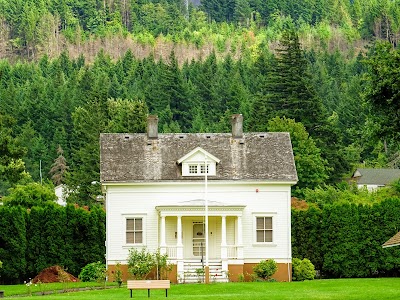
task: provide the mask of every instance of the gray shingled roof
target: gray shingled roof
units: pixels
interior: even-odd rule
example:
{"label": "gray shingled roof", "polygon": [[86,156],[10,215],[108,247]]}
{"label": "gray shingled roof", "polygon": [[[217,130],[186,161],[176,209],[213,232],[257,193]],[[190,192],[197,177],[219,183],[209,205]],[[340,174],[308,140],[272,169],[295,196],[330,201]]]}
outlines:
{"label": "gray shingled roof", "polygon": [[399,232],[383,244],[382,247],[384,248],[396,246],[400,246],[400,230]]}
{"label": "gray shingled roof", "polygon": [[197,180],[204,180],[204,177],[182,177],[181,172],[181,166],[176,161],[198,146],[218,158],[220,162],[217,166],[217,176],[209,176],[209,180],[246,180],[263,181],[296,182],[297,176],[289,133],[245,133],[242,138],[232,138],[232,134],[219,133],[215,134],[160,134],[157,139],[149,139],[146,134],[100,134],[100,177],[102,182],[127,182]]}
{"label": "gray shingled roof", "polygon": [[378,169],[360,168],[355,171],[353,178],[359,184],[366,185],[370,184],[377,185],[387,185],[400,178],[400,169]]}

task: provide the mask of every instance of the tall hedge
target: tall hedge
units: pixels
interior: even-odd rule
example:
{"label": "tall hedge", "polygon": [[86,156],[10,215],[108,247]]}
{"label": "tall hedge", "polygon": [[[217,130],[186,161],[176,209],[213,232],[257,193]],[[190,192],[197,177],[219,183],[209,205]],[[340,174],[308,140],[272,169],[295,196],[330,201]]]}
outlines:
{"label": "tall hedge", "polygon": [[317,208],[311,207],[306,210],[292,210],[292,247],[293,257],[300,258],[308,258],[314,265],[316,269],[321,270],[323,263],[323,258],[321,246],[321,229],[322,211]]}
{"label": "tall hedge", "polygon": [[350,277],[394,276],[400,274],[400,247],[382,248],[383,243],[400,230],[400,198],[392,198],[377,204],[371,205],[339,204],[327,205],[321,210],[312,207],[306,210],[292,210],[292,239],[293,257],[310,259],[323,276],[331,278]]}
{"label": "tall hedge", "polygon": [[0,206],[0,259],[3,263],[2,267],[0,270],[0,282],[17,283],[25,276],[27,265],[25,254],[27,246],[26,233],[26,224],[27,214],[26,210],[20,207],[10,207]]}
{"label": "tall hedge", "polygon": [[105,238],[105,212],[100,208],[94,208],[89,211],[69,205],[65,207],[54,204],[47,204],[43,206],[33,207],[29,210],[19,207],[10,207],[4,206],[0,207],[0,259],[3,263],[3,267],[0,271],[0,282],[7,283],[15,283],[22,282],[37,275],[44,268],[54,265],[59,265],[63,267],[70,273],[77,276],[85,265],[92,262],[104,260],[105,248],[104,244]]}
{"label": "tall hedge", "polygon": [[[305,210],[292,210],[292,239],[293,257],[310,259],[324,277],[364,277],[400,275],[400,247],[382,248],[383,243],[400,230],[400,198],[393,198],[374,205],[337,204],[324,206],[323,210],[311,207]],[[72,206],[63,207],[51,204],[29,210],[19,207],[0,206],[0,259],[3,263],[0,273],[0,283],[18,283],[33,277],[44,268],[56,264],[60,265],[76,276],[85,265],[92,262],[104,260],[105,246],[105,212],[100,208],[94,208],[90,211]]]}

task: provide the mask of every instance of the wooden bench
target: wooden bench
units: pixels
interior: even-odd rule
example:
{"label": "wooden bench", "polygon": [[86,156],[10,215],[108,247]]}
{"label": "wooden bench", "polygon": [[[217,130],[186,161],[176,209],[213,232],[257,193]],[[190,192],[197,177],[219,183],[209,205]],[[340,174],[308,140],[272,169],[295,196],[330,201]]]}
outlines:
{"label": "wooden bench", "polygon": [[127,283],[127,287],[130,291],[130,295],[132,299],[132,290],[145,289],[149,290],[148,291],[148,297],[150,297],[150,290],[153,289],[165,289],[166,293],[166,298],[168,295],[168,290],[170,287],[170,280],[128,280]]}

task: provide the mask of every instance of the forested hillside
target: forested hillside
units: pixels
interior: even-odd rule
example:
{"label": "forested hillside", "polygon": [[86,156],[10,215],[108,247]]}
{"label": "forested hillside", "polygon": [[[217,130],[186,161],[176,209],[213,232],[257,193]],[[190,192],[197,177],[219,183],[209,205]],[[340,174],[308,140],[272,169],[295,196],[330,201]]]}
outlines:
{"label": "forested hillside", "polygon": [[399,130],[400,52],[397,46],[400,35],[400,1],[396,0],[311,0],[305,1],[203,0],[198,7],[185,1],[113,0],[0,0],[0,138],[0,195],[8,195],[10,187],[35,181],[66,183],[72,192],[69,201],[84,204],[91,204],[100,192],[99,186],[91,183],[99,180],[99,132],[144,132],[146,116],[150,113],[159,115],[160,132],[230,132],[229,116],[235,113],[243,113],[246,131],[287,131],[291,133],[300,183],[294,189],[295,195],[302,197],[305,189],[339,182],[360,165],[372,167],[397,167],[399,158],[398,134]]}

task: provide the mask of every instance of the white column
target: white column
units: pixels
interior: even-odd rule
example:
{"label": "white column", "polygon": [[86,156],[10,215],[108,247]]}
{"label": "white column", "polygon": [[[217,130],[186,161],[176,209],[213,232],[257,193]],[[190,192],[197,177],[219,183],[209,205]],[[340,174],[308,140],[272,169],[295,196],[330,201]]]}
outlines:
{"label": "white column", "polygon": [[183,246],[182,241],[182,218],[181,216],[177,216],[177,244],[178,248],[180,246],[182,247]]}
{"label": "white column", "polygon": [[221,259],[227,259],[227,250],[226,233],[226,216],[221,216],[222,223],[221,224]]}
{"label": "white column", "polygon": [[221,256],[222,270],[224,275],[225,273],[225,277],[228,273],[228,257],[226,237],[226,216],[221,216]]}
{"label": "white column", "polygon": [[177,258],[177,268],[178,280],[180,280],[185,277],[184,276],[184,269],[183,252],[182,233],[182,218],[181,216],[177,216],[177,246],[176,244],[177,255],[176,260]]}
{"label": "white column", "polygon": [[243,235],[242,222],[242,218],[243,217],[239,216],[237,218],[237,225],[238,233],[237,238],[238,236],[237,245],[237,257],[238,259],[242,259],[244,258],[243,251]]}
{"label": "white column", "polygon": [[160,250],[161,254],[165,254],[167,252],[166,245],[166,227],[165,216],[161,216],[161,233]]}

